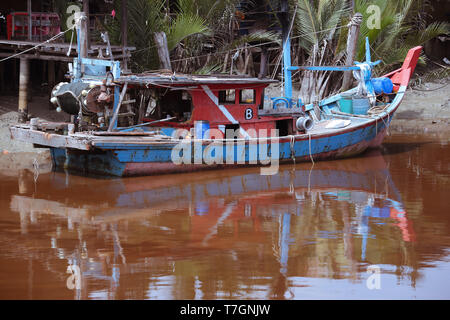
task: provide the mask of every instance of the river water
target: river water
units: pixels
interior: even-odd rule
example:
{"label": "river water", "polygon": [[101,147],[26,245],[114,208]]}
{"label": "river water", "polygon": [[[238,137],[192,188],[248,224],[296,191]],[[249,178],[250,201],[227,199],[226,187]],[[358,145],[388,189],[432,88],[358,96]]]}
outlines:
{"label": "river water", "polygon": [[383,147],[356,158],[335,161],[284,165],[276,176],[261,176],[258,168],[233,169],[198,173],[119,179],[103,179],[83,177],[60,172],[38,174],[28,171],[20,172],[18,176],[0,175],[0,299],[415,299],[450,299],[450,186],[449,171],[450,149],[447,141],[438,141],[427,136],[395,135],[386,139]]}

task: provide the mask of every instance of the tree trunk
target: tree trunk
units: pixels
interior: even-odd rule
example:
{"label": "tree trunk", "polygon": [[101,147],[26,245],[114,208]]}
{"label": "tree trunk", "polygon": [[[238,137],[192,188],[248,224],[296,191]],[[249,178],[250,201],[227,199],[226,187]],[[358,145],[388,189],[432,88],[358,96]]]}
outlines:
{"label": "tree trunk", "polygon": [[160,67],[161,69],[172,70],[171,65],[166,35],[164,32],[155,32],[154,37],[156,44],[160,61]]}

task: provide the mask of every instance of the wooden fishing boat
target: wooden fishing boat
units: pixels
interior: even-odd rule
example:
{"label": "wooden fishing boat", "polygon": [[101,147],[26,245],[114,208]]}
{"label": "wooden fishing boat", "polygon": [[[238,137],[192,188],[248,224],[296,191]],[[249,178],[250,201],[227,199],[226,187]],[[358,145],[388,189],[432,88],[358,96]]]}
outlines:
{"label": "wooden fishing boat", "polygon": [[[54,88],[51,101],[61,110],[71,114],[71,121],[66,123],[52,123],[34,118],[29,123],[10,127],[12,138],[50,148],[54,166],[89,173],[113,176],[131,176],[193,171],[197,170],[237,166],[262,165],[261,174],[276,174],[279,162],[292,161],[310,161],[346,157],[359,154],[367,149],[381,144],[395,112],[401,103],[421,52],[421,46],[409,51],[401,68],[377,79],[371,77],[372,68],[381,61],[371,62],[369,42],[366,38],[366,61],[353,66],[335,67],[295,67],[290,65],[289,37],[284,42],[284,96],[266,99],[263,90],[275,80],[217,75],[200,76],[167,72],[121,75],[119,62],[78,57],[72,63],[72,83],[60,83]],[[359,80],[358,87],[311,104],[305,104],[299,99],[293,99],[291,72],[300,68],[312,70],[352,71]],[[351,96],[354,108],[343,108],[345,100]]]}

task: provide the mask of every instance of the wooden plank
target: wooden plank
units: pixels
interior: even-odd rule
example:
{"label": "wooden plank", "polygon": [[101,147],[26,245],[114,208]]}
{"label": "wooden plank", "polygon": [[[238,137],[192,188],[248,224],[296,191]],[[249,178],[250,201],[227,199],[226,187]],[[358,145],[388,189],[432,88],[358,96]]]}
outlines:
{"label": "wooden plank", "polygon": [[[53,48],[68,49],[70,45],[69,43],[55,43],[53,42],[41,44],[40,42],[33,41],[17,40],[0,40],[0,46],[5,47],[17,46],[18,47],[33,47],[42,44],[39,47]],[[100,48],[105,49],[108,47],[104,44],[92,44],[91,49],[88,53],[92,53]],[[117,52],[121,52],[123,47],[115,45],[111,45],[111,50]],[[127,46],[125,50],[130,51],[136,50],[136,47],[131,46]]]}
{"label": "wooden plank", "polygon": [[[65,56],[59,56],[41,55],[27,54],[23,54],[14,58],[21,59],[19,58],[31,59],[42,60],[53,61],[57,61],[72,62],[73,58]],[[2,52],[0,52],[0,57],[7,57],[11,56],[11,54]]]}
{"label": "wooden plank", "polygon": [[73,136],[49,133],[41,132],[43,131],[32,130],[24,128],[20,128],[19,126],[14,126],[10,128],[11,136],[15,139],[21,141],[52,147],[61,148],[70,148],[82,150],[90,150],[90,139]]}
{"label": "wooden plank", "polygon": [[304,113],[302,108],[279,108],[275,109],[270,109],[258,110],[258,115],[263,115],[261,116],[267,115],[271,115],[269,116],[276,115],[283,115],[285,116],[295,114],[300,114]]}
{"label": "wooden plank", "polygon": [[119,131],[119,132],[96,131],[96,132],[91,133],[96,136],[148,136],[156,134],[155,132],[137,132],[133,131],[127,132],[123,132]]}

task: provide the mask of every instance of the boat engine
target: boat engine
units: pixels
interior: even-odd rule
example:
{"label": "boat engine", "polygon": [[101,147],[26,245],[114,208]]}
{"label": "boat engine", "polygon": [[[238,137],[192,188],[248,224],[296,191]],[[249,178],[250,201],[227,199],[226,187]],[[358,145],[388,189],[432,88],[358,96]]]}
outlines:
{"label": "boat engine", "polygon": [[71,115],[77,115],[80,120],[86,124],[91,125],[100,125],[101,127],[105,125],[105,120],[112,110],[114,99],[113,90],[106,85],[106,81],[105,79],[101,85],[92,84],[83,82],[75,82],[69,83],[63,82],[56,85],[52,91],[50,100],[57,108],[56,110],[59,112],[63,111]]}

